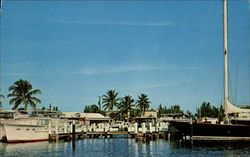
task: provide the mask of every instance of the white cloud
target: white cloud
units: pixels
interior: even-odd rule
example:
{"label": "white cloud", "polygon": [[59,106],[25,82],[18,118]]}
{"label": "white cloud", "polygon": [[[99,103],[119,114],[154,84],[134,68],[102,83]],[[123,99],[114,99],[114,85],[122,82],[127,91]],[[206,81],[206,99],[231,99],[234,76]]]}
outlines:
{"label": "white cloud", "polygon": [[180,81],[168,81],[168,83],[154,83],[144,84],[138,85],[138,84],[131,86],[122,87],[122,88],[127,89],[133,90],[144,89],[151,89],[160,88],[171,87],[180,85],[184,82]]}
{"label": "white cloud", "polygon": [[108,73],[119,73],[133,71],[144,71],[161,70],[197,70],[202,68],[200,67],[192,67],[182,66],[184,67],[178,66],[171,66],[173,67],[168,66],[168,67],[163,66],[159,66],[141,65],[126,65],[128,66],[123,66],[117,67],[119,66],[113,67],[86,67],[72,73],[77,74],[90,75],[88,76],[95,75],[100,75]]}
{"label": "white cloud", "polygon": [[74,73],[88,75],[98,75],[108,73],[116,73],[132,71],[140,71],[155,70],[160,69],[160,67],[148,66],[122,66],[118,67],[106,67],[90,68],[84,68]]}
{"label": "white cloud", "polygon": [[130,26],[170,26],[174,24],[170,22],[125,22],[113,21],[115,22],[107,21],[71,21],[63,20],[61,21],[57,21],[60,23],[77,24],[89,24],[93,25],[91,24],[100,25],[113,25]]}

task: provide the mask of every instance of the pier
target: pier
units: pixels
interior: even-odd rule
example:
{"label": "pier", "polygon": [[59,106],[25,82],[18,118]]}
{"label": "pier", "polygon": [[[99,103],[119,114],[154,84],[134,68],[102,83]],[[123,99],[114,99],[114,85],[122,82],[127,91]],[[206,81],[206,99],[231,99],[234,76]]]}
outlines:
{"label": "pier", "polygon": [[144,133],[132,133],[125,131],[113,131],[111,132],[76,132],[75,135],[72,133],[68,133],[50,134],[49,137],[49,141],[53,141],[64,140],[64,141],[71,140],[75,140],[73,137],[80,139],[81,138],[112,138],[116,135],[126,135],[128,139],[129,138],[135,138],[137,142],[138,141],[142,141],[145,142],[153,140],[162,139],[169,139],[171,133],[169,132],[162,132]]}
{"label": "pier", "polygon": [[[72,123],[72,124],[68,125],[66,124],[62,126],[58,126],[50,127],[49,134],[49,141],[68,140],[74,140],[77,138],[110,138],[117,137],[117,135],[124,135],[128,138],[135,138],[137,142],[138,141],[142,141],[145,142],[153,140],[162,139],[169,139],[171,135],[170,136],[171,132],[167,131],[166,132],[168,126],[164,123],[158,123],[154,126],[150,123],[146,125],[145,123],[142,123],[140,127],[139,128],[137,123],[129,124],[122,124],[117,127],[113,127],[113,125],[108,123],[103,123],[95,124],[95,123],[89,126],[78,125]],[[165,127],[165,131],[163,131],[164,129]]]}

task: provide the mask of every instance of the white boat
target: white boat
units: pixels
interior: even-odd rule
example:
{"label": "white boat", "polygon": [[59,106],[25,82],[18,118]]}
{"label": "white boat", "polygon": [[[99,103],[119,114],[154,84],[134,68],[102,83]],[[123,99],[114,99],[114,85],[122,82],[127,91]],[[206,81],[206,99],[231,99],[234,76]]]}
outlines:
{"label": "white boat", "polygon": [[27,118],[29,117],[28,114],[22,114],[17,111],[13,110],[0,110],[0,141],[2,141],[5,137],[6,139],[6,132],[3,126],[3,124],[12,124],[14,123],[16,118],[18,119],[21,118]]}
{"label": "white boat", "polygon": [[15,122],[13,123],[2,124],[5,131],[6,141],[7,142],[28,142],[43,141],[47,141],[49,138],[49,126],[48,126],[51,120],[48,118],[26,118],[22,119],[15,120]]}
{"label": "white boat", "polygon": [[56,128],[54,127],[57,126],[57,130],[58,132],[62,132],[65,130],[60,130],[61,126],[68,122],[64,118],[63,120],[58,117],[57,118],[45,117],[37,117],[39,116],[34,117],[26,115],[27,116],[17,116],[11,119],[7,122],[8,121],[1,123],[1,130],[4,142],[28,142],[43,141],[47,141],[49,138],[49,133],[53,133],[52,128]]}

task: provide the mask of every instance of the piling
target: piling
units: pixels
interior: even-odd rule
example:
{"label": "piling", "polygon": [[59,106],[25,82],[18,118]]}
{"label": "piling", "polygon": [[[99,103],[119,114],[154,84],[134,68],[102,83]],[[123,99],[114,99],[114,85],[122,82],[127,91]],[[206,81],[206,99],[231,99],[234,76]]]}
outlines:
{"label": "piling", "polygon": [[75,121],[73,121],[72,128],[72,141],[75,141]]}
{"label": "piling", "polygon": [[137,133],[135,136],[135,140],[138,141],[143,141],[144,139],[144,134],[142,133]]}

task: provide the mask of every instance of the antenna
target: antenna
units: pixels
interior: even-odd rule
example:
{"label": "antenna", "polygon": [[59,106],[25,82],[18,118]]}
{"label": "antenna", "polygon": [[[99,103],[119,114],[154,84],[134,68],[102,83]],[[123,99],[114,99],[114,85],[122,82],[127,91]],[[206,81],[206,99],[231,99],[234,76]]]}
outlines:
{"label": "antenna", "polygon": [[101,111],[102,98],[102,96],[98,96],[99,99],[98,100],[99,110]]}
{"label": "antenna", "polygon": [[238,80],[238,59],[236,62],[236,81],[235,94],[235,100],[234,98],[235,102],[235,106],[237,103],[237,94]]}

